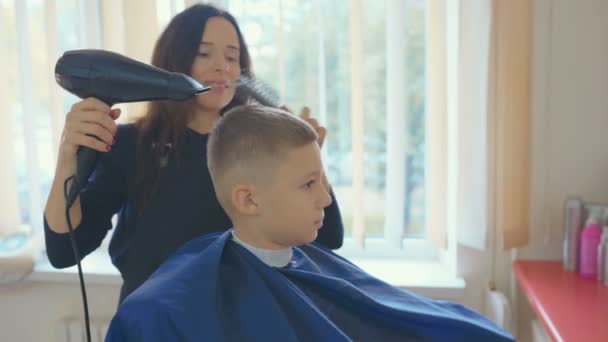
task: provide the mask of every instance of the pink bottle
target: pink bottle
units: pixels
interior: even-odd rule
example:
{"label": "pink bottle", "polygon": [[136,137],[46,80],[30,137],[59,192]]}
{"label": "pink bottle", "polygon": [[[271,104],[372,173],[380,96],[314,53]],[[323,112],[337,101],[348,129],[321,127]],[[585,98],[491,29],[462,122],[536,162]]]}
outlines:
{"label": "pink bottle", "polygon": [[585,227],[581,232],[580,265],[580,274],[584,277],[597,278],[597,256],[601,235],[601,229],[597,217],[592,216],[587,221]]}

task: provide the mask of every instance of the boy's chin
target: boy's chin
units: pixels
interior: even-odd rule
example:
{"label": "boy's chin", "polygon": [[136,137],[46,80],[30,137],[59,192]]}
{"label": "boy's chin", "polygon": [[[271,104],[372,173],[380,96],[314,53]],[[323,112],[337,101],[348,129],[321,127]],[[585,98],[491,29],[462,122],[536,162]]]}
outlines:
{"label": "boy's chin", "polygon": [[298,244],[299,245],[304,245],[315,241],[317,237],[318,233],[319,232],[315,229],[310,235],[304,238],[299,239]]}

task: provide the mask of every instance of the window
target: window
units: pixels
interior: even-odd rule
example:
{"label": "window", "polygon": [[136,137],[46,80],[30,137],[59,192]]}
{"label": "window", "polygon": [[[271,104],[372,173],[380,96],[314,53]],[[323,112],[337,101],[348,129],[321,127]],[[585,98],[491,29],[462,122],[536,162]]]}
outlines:
{"label": "window", "polygon": [[[389,246],[398,252],[404,244],[415,243],[422,250],[437,250],[426,244],[425,214],[426,210],[426,87],[427,34],[426,5],[425,0],[329,0],[325,1],[267,0],[225,0],[212,2],[227,6],[237,19],[250,49],[255,75],[276,89],[284,102],[297,112],[306,104],[329,132],[323,151],[325,167],[342,210],[347,236],[346,248],[360,249],[364,245],[366,253],[383,254]],[[39,0],[24,1],[0,0],[0,48],[5,52],[1,57],[0,84],[1,107],[11,120],[9,145],[1,147],[15,156],[15,173],[4,174],[17,190],[19,222],[41,228],[42,211],[54,172],[55,156],[65,114],[76,99],[59,88],[52,77],[55,62],[63,51],[78,48],[107,48],[136,57],[149,56],[152,51],[143,51],[157,39],[151,35],[141,37],[142,22],[162,29],[175,14],[195,1],[159,0],[147,4],[148,8],[134,21],[116,19],[130,17],[139,3],[69,0],[54,2]],[[146,41],[142,48],[134,42],[135,38]]]}
{"label": "window", "polygon": [[[420,239],[425,237],[425,4],[424,0],[394,1],[345,1],[229,0],[229,9],[237,19],[250,49],[255,76],[275,87],[281,97],[282,101],[296,111],[305,105],[311,107],[313,113],[327,128],[329,133],[323,149],[325,167],[341,207],[348,236],[357,244],[369,244],[376,240]],[[396,16],[386,16],[394,9],[403,10]],[[389,110],[388,106],[395,103],[402,107]],[[392,44],[404,49],[386,49]],[[404,35],[394,34],[393,30],[402,30]],[[354,98],[355,93],[362,98]]]}
{"label": "window", "polygon": [[159,28],[162,30],[169,22],[174,15],[182,11],[185,7],[184,0],[156,0],[156,8],[158,20]]}
{"label": "window", "polygon": [[[63,116],[73,101],[66,96],[57,96],[57,90],[52,73],[56,58],[61,51],[78,47],[82,39],[77,34],[79,30],[79,2],[74,0],[68,1],[54,2],[54,8],[50,3],[41,0],[31,1],[18,1],[0,0],[0,48],[3,52],[0,85],[5,115],[11,118],[10,126],[4,128],[11,137],[9,144],[2,147],[3,153],[13,157],[17,195],[17,204],[20,223],[34,227],[42,227],[42,210],[53,177],[58,137],[53,135],[61,130],[52,128],[58,125],[63,125]],[[6,195],[13,197],[9,190]],[[6,211],[2,215],[12,215]]]}

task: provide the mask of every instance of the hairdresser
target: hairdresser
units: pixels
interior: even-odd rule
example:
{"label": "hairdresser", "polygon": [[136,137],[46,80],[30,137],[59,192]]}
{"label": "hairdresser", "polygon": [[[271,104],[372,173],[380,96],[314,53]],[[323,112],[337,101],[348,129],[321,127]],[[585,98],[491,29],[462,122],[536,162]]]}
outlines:
{"label": "hairdresser", "polygon": [[[118,125],[114,122],[120,116],[120,110],[111,108],[95,98],[89,98],[74,104],[67,116],[58,155],[58,161],[54,179],[44,212],[46,250],[53,267],[62,268],[76,264],[69,237],[65,210],[64,181],[76,172],[76,152],[79,146],[87,146],[102,153],[87,187],[82,190],[69,213],[80,255],[84,257],[96,249],[112,227],[112,217],[117,214],[117,222],[109,248],[111,260],[123,278],[120,301],[139,286],[170,256],[181,246],[193,238],[206,233],[229,230],[232,224],[216,198],[207,166],[206,155],[207,134],[222,113],[244,102],[235,98],[235,81],[242,75],[251,77],[251,63],[246,44],[235,20],[229,13],[209,5],[198,4],[187,9],[173,18],[156,43],[151,64],[166,70],[188,74],[202,84],[211,85],[212,90],[187,102],[151,102],[142,117],[132,124]],[[340,248],[343,240],[343,226],[337,203],[332,193],[332,205],[325,209],[325,218],[316,241],[331,249]],[[323,143],[325,132],[304,108],[301,114],[319,133],[319,144]],[[331,192],[325,178],[324,185]]]}

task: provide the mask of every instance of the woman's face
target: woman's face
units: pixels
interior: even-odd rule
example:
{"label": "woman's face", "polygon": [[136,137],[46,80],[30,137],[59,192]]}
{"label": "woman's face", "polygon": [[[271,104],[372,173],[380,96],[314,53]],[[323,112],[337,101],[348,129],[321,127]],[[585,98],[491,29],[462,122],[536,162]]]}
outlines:
{"label": "woman's face", "polygon": [[219,111],[227,105],[233,98],[235,91],[235,82],[239,77],[241,72],[239,60],[240,60],[240,49],[239,42],[236,30],[232,24],[227,20],[221,17],[214,17],[207,20],[199,47],[197,56],[195,58],[191,70],[191,76],[203,85],[212,86],[210,91],[197,97],[197,105],[202,109],[208,111]]}

